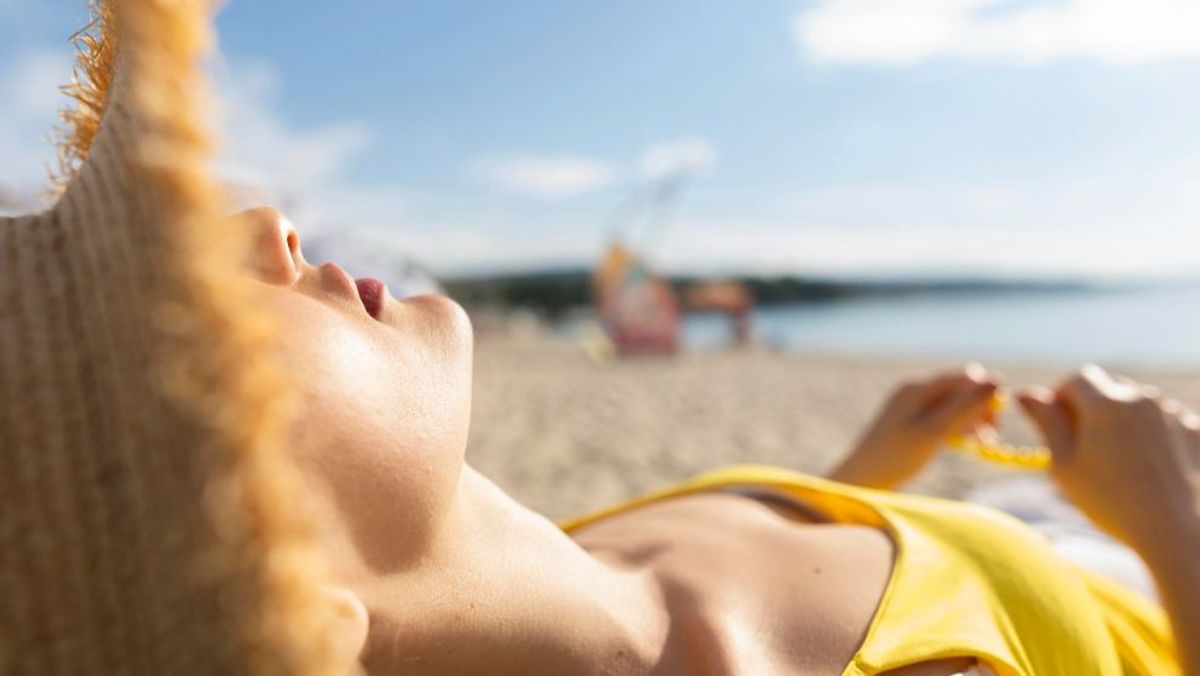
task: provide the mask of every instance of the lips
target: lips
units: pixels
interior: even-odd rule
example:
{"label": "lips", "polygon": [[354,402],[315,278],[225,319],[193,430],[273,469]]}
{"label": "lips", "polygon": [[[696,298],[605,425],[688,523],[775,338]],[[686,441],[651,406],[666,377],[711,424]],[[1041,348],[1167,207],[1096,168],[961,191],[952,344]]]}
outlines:
{"label": "lips", "polygon": [[359,297],[366,311],[374,318],[379,319],[380,313],[382,309],[385,290],[385,286],[380,280],[372,278],[360,278],[355,280],[356,285]]}

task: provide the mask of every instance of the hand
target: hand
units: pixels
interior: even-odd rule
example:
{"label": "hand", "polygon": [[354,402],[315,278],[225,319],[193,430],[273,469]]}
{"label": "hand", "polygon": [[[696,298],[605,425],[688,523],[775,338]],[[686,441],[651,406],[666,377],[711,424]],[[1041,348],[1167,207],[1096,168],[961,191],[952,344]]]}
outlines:
{"label": "hand", "polygon": [[1173,551],[1182,538],[1200,531],[1200,418],[1173,400],[1163,399],[1156,390],[1127,380],[1118,381],[1098,367],[1090,365],[1052,391],[1040,387],[1020,394],[1019,401],[1041,432],[1053,455],[1051,474],[1065,495],[1103,529],[1146,556]]}
{"label": "hand", "polygon": [[977,363],[964,368],[941,373],[929,379],[904,383],[894,391],[873,423],[840,466],[831,473],[830,478],[873,488],[893,488],[917,474],[936,453],[940,446],[951,437],[983,430],[993,430],[994,414],[991,403],[998,386],[998,381]]}

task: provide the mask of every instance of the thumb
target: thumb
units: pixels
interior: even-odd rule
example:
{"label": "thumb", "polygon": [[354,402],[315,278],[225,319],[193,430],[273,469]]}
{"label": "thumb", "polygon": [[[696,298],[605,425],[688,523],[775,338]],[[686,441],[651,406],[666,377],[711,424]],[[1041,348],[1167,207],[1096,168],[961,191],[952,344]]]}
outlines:
{"label": "thumb", "polygon": [[1054,394],[1045,388],[1037,387],[1018,394],[1018,401],[1038,429],[1047,445],[1057,459],[1071,452],[1074,442],[1074,438],[1072,421],[1067,409],[1057,402]]}

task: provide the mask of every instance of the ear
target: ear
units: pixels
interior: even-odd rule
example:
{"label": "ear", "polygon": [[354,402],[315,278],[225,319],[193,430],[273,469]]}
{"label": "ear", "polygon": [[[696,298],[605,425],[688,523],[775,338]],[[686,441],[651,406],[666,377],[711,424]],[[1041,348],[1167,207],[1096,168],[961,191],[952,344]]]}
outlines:
{"label": "ear", "polygon": [[369,626],[369,615],[364,602],[354,593],[345,587],[323,587],[322,592],[326,599],[334,607],[335,633],[334,648],[338,666],[337,674],[341,675],[362,674],[359,662],[367,641]]}

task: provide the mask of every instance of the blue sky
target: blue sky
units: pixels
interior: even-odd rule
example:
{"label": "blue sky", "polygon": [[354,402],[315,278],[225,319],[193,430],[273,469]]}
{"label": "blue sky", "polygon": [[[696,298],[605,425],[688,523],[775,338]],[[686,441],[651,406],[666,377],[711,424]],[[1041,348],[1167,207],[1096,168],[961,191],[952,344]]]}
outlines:
{"label": "blue sky", "polygon": [[[229,0],[218,18],[222,56],[212,66],[222,98],[223,173],[251,201],[274,201],[290,211],[303,233],[332,239],[349,230],[446,272],[589,263],[598,254],[619,205],[665,171],[688,171],[690,184],[652,257],[669,269],[842,274],[1154,275],[1190,272],[1200,261],[1200,34],[1200,6],[1187,0],[850,0],[776,1],[690,0],[514,3],[439,1],[309,3]],[[51,151],[41,142],[58,102],[52,84],[67,79],[70,52],[65,40],[85,16],[84,0],[0,0],[0,184],[28,192],[38,184]]]}

